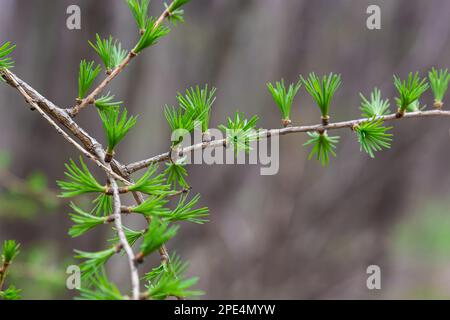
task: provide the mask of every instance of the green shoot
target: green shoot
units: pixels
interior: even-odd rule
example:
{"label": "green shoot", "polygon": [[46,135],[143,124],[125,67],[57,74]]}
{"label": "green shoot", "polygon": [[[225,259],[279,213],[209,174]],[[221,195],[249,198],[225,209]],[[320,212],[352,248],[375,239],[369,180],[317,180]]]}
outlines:
{"label": "green shoot", "polygon": [[116,67],[120,65],[127,55],[127,51],[123,49],[120,43],[111,36],[107,39],[101,39],[97,33],[96,35],[96,45],[89,41],[89,43],[92,47],[97,53],[102,61],[105,67],[107,73],[110,74]]}
{"label": "green shoot", "polygon": [[1,255],[0,274],[0,299],[7,300],[16,300],[20,299],[20,291],[13,286],[9,286],[4,292],[2,290],[3,285],[8,274],[9,268],[15,258],[20,252],[19,250],[20,246],[15,240],[4,240],[2,247]]}
{"label": "green shoot", "polygon": [[176,235],[179,226],[173,226],[169,227],[169,224],[165,222],[161,222],[156,219],[153,219],[150,224],[147,232],[144,236],[143,241],[140,247],[141,252],[136,256],[137,262],[142,262],[144,257],[150,254],[155,251],[172,238]]}
{"label": "green shoot", "polygon": [[169,213],[161,216],[165,220],[170,222],[179,221],[186,221],[199,224],[203,224],[209,221],[204,218],[208,216],[209,208],[205,207],[194,209],[194,207],[200,199],[200,195],[198,194],[192,198],[188,203],[187,200],[187,195],[182,195],[180,198],[176,208]]}
{"label": "green shoot", "polygon": [[13,52],[16,47],[16,45],[11,45],[11,42],[7,42],[1,46],[0,49],[0,69],[8,69],[13,67],[13,61],[10,57],[6,57],[9,55]]}
{"label": "green shoot", "polygon": [[67,198],[87,193],[96,193],[94,192],[104,193],[106,189],[105,186],[100,185],[97,181],[92,175],[83,161],[81,157],[80,156],[80,160],[81,168],[78,167],[74,161],[70,158],[69,164],[65,164],[66,170],[65,175],[69,181],[57,181],[58,186],[64,191],[61,193],[60,197]]}
{"label": "green shoot", "polygon": [[[127,240],[130,245],[131,246],[132,246],[145,234],[146,230],[136,231],[130,229],[123,226],[123,229]],[[120,240],[117,234],[112,238],[107,241],[114,243],[118,243]],[[112,229],[116,230],[115,228]]]}
{"label": "green shoot", "polygon": [[392,129],[392,127],[384,127],[382,119],[377,119],[375,118],[369,121],[361,123],[353,127],[353,129],[357,136],[359,144],[360,142],[361,151],[363,150],[372,158],[374,158],[374,152],[383,150],[383,148],[388,149],[390,148],[390,144],[392,140],[392,134],[387,133],[388,130]]}
{"label": "green shoot", "polygon": [[422,106],[421,107],[420,101],[419,99],[414,101],[406,108],[407,113],[408,112],[415,112],[420,111],[426,108],[426,105]]}
{"label": "green shoot", "polygon": [[163,272],[157,282],[157,283],[153,285],[149,285],[148,290],[148,296],[153,299],[158,300],[163,300],[170,296],[174,296],[184,298],[202,295],[203,293],[202,291],[194,290],[188,290],[198,282],[198,278],[194,277],[189,279],[181,279],[175,276],[168,272]]}
{"label": "green shoot", "polygon": [[418,72],[414,73],[410,72],[407,80],[402,80],[398,77],[394,75],[394,83],[399,93],[399,97],[395,99],[399,109],[397,115],[399,117],[403,116],[409,105],[420,98],[423,93],[429,88],[429,86],[425,78],[421,79]]}
{"label": "green shoot", "polygon": [[174,254],[171,255],[170,262],[170,267],[166,264],[163,263],[146,274],[144,278],[148,283],[147,289],[149,289],[148,296],[154,299],[164,299],[170,296],[185,297],[183,298],[201,295],[204,293],[199,291],[186,290],[197,283],[197,278],[182,280],[189,265],[188,263],[182,262],[178,255]]}
{"label": "green shoot", "polygon": [[322,166],[328,165],[330,161],[330,155],[336,157],[335,149],[340,137],[338,136],[329,136],[326,132],[322,134],[315,132],[312,133],[308,132],[308,135],[312,138],[306,142],[303,146],[308,146],[313,145],[312,149],[308,158],[310,161],[315,155],[317,160],[321,162]]}
{"label": "green shoot", "polygon": [[308,79],[304,79],[301,75],[301,79],[303,82],[307,91],[313,98],[321,111],[323,124],[327,125],[329,121],[329,109],[334,95],[337,90],[341,84],[341,76],[336,74],[331,73],[327,76],[323,76],[321,80],[315,73],[310,73]]}
{"label": "green shoot", "polygon": [[94,206],[90,213],[95,215],[98,216],[107,216],[111,215],[113,211],[112,198],[111,196],[105,193],[101,193],[97,198],[93,200]]}
{"label": "green shoot", "polygon": [[71,220],[75,223],[69,230],[69,235],[74,238],[80,236],[84,234],[90,230],[100,225],[104,224],[108,222],[113,222],[107,216],[103,217],[95,216],[85,212],[80,208],[75,205],[76,204],[71,203],[71,207],[74,211],[74,213],[70,213]]}
{"label": "green shoot", "polygon": [[4,291],[0,291],[0,299],[7,300],[17,300],[21,299],[21,298],[20,294],[21,290],[12,285],[11,285]]}
{"label": "green shoot", "polygon": [[[166,105],[164,109],[164,115],[171,130],[174,132],[178,130],[184,130],[188,132],[192,132],[197,124],[196,111],[193,109],[185,109],[181,107],[177,109],[174,106],[170,107]],[[183,141],[183,136],[180,136],[178,141],[173,141],[173,146],[177,145]]]}
{"label": "green shoot", "polygon": [[85,260],[80,264],[81,274],[81,279],[88,279],[95,275],[96,271],[100,269],[114,254],[118,252],[118,247],[114,246],[110,248],[102,251],[96,252],[86,252],[78,250],[74,250],[77,254],[75,258]]}
{"label": "green shoot", "polygon": [[124,109],[121,116],[119,108],[108,108],[102,111],[99,111],[105,133],[107,137],[107,150],[105,160],[105,162],[110,162],[112,159],[114,150],[120,141],[124,138],[131,128],[135,126],[137,122],[137,117],[130,116],[132,117],[127,118],[127,111],[128,110]]}
{"label": "green shoot", "polygon": [[148,11],[150,2],[150,0],[127,0],[127,3],[130,10],[132,14],[141,33],[144,33],[147,26],[148,15]]}
{"label": "green shoot", "polygon": [[146,216],[150,216],[157,217],[167,215],[170,211],[169,209],[165,208],[165,205],[169,202],[163,198],[165,197],[158,196],[160,197],[148,197],[144,202],[133,208],[132,207],[132,212],[138,213],[142,214]]}
{"label": "green shoot", "polygon": [[171,9],[170,5],[166,3],[164,3],[164,5],[168,13],[167,20],[172,23],[176,26],[178,22],[183,23],[185,22],[184,17],[184,10],[182,9]]}
{"label": "green shoot", "polygon": [[186,169],[183,165],[171,162],[166,164],[167,167],[163,174],[167,176],[167,181],[173,188],[177,188],[178,184],[181,187],[185,188],[189,188],[190,187],[185,178],[189,175],[188,174]]}
{"label": "green shoot", "polygon": [[148,18],[146,25],[145,31],[142,35],[139,41],[136,45],[132,51],[135,55],[139,53],[144,49],[157,43],[159,39],[166,35],[170,32],[170,29],[165,26],[161,24],[157,25],[157,20],[153,18]]}
{"label": "green shoot", "polygon": [[434,97],[435,101],[434,106],[438,109],[442,109],[444,97],[448,89],[449,84],[450,80],[450,74],[448,73],[448,69],[440,69],[438,72],[435,68],[431,68],[433,69],[429,73],[429,78],[430,84]]}
{"label": "green shoot", "polygon": [[17,244],[15,240],[6,240],[3,242],[2,251],[2,263],[3,265],[8,264],[8,265],[12,263],[15,257],[20,253],[19,249],[21,244]]}
{"label": "green shoot", "polygon": [[177,99],[180,105],[183,109],[188,111],[188,114],[192,114],[194,118],[202,123],[202,132],[206,132],[208,130],[211,111],[212,106],[216,98],[215,99],[216,88],[212,88],[208,92],[208,85],[204,85],[206,86],[202,89],[198,86],[186,90],[185,95],[178,93]]}
{"label": "green shoot", "polygon": [[78,99],[83,99],[86,95],[92,85],[93,82],[96,78],[101,70],[101,68],[99,64],[95,69],[93,68],[94,64],[94,62],[93,61],[88,63],[86,60],[82,60],[80,64],[80,67],[78,81]]}
{"label": "green shoot", "polygon": [[186,4],[192,0],[174,0],[169,7],[170,8],[170,12],[172,13],[179,9]]}
{"label": "green shoot", "polygon": [[250,142],[258,139],[258,134],[255,128],[258,118],[257,116],[253,116],[250,120],[245,119],[243,113],[236,112],[233,120],[229,116],[227,126],[221,125],[218,127],[225,132],[227,137],[227,142],[233,145],[234,151],[236,155],[240,150],[245,150],[246,152],[250,151]]}
{"label": "green shoot", "polygon": [[362,100],[360,108],[363,117],[370,118],[378,116],[382,116],[386,115],[390,113],[390,104],[388,99],[382,100],[381,96],[381,92],[379,89],[375,88],[371,94],[370,101],[360,92],[360,96]]}
{"label": "green shoot", "polygon": [[166,184],[166,180],[165,179],[164,174],[155,175],[158,169],[158,165],[153,163],[148,169],[145,174],[132,185],[128,187],[128,190],[132,192],[137,191],[142,192],[149,195],[166,195],[170,193],[170,185]]}
{"label": "green shoot", "polygon": [[113,101],[114,99],[114,95],[110,95],[110,93],[107,94],[95,100],[94,105],[101,111],[105,111],[106,109],[113,108],[119,108],[121,104],[122,106],[122,101]]}
{"label": "green shoot", "polygon": [[95,272],[90,280],[92,286],[97,289],[93,290],[85,287],[80,288],[80,298],[78,299],[85,300],[123,300],[124,298],[115,284],[109,281],[106,275],[104,268],[103,267],[99,269],[101,270]]}
{"label": "green shoot", "polygon": [[271,83],[267,83],[267,87],[280,111],[282,115],[282,120],[284,127],[288,126],[291,122],[290,117],[291,109],[293,101],[299,90],[301,88],[302,82],[300,81],[295,84],[290,84],[287,90],[283,78],[280,82],[276,81],[275,86]]}

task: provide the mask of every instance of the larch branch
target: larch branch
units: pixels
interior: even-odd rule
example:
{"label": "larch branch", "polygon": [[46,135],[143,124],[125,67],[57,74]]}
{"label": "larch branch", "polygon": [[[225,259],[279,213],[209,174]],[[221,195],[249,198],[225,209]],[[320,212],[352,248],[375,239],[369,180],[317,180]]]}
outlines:
{"label": "larch branch", "polygon": [[[128,54],[126,58],[103,80],[90,94],[79,103],[72,107],[67,110],[68,114],[72,117],[74,117],[84,108],[91,104],[95,104],[95,98],[102,93],[112,80],[116,78],[137,55],[132,49]],[[164,21],[170,14],[169,8],[167,8],[160,16],[156,22],[153,29],[157,29]]]}
{"label": "larch branch", "polygon": [[[271,136],[279,136],[296,133],[315,132],[321,132],[330,130],[334,130],[346,128],[352,128],[361,123],[372,120],[374,118],[362,118],[353,120],[333,123],[327,125],[319,124],[307,126],[293,126],[280,129],[262,129],[259,134],[259,138],[267,138]],[[386,122],[410,118],[437,117],[450,117],[450,111],[440,110],[431,110],[427,111],[421,111],[405,113],[401,118],[397,114],[393,114],[376,117]],[[171,158],[171,152],[167,152],[144,160],[135,162],[125,166],[125,170],[130,173],[133,173],[149,166],[152,164],[167,161]],[[185,155],[197,150],[211,148],[223,147],[227,145],[227,139],[222,139],[199,143],[186,147],[179,151],[179,157]]]}

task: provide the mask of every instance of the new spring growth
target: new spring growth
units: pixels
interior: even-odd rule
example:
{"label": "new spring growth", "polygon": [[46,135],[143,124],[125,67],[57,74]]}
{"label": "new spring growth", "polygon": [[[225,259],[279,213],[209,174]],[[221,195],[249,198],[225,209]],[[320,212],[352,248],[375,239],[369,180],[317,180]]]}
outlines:
{"label": "new spring growth", "polygon": [[20,290],[16,289],[12,284],[4,291],[3,288],[5,284],[6,278],[9,272],[9,270],[14,260],[19,253],[19,249],[20,245],[13,240],[4,240],[1,251],[0,278],[0,299],[7,300],[16,300],[20,299]]}
{"label": "new spring growth", "polygon": [[119,66],[126,57],[128,53],[122,47],[120,43],[111,36],[107,39],[103,39],[96,33],[96,43],[94,44],[89,41],[90,46],[97,52],[105,67],[107,75],[111,74],[114,69]]}
{"label": "new spring growth", "polygon": [[448,69],[440,69],[438,72],[435,68],[431,68],[433,69],[429,72],[429,80],[430,84],[434,97],[434,107],[437,109],[442,109],[443,105],[444,96],[448,89],[450,78],[450,74],[448,73]]}
{"label": "new spring growth", "polygon": [[429,86],[425,78],[421,79],[418,72],[414,73],[410,72],[407,79],[402,81],[402,80],[394,74],[394,83],[400,97],[395,98],[398,108],[396,116],[399,118],[403,116],[411,104],[416,102],[429,87]]}
{"label": "new spring growth", "polygon": [[301,80],[294,84],[290,84],[287,90],[283,78],[281,81],[276,81],[275,86],[271,83],[267,83],[267,87],[273,98],[275,103],[277,106],[282,116],[282,123],[283,127],[287,127],[287,126],[291,125],[291,121],[290,117],[292,104],[295,97],[300,89],[302,84]]}
{"label": "new spring growth", "polygon": [[103,110],[99,110],[99,115],[100,115],[105,134],[107,138],[107,148],[105,158],[105,162],[107,163],[111,162],[114,154],[114,150],[119,143],[119,142],[123,140],[131,128],[135,126],[137,122],[137,117],[133,116],[127,118],[127,111],[124,107],[122,114],[120,115],[120,107],[110,107]]}
{"label": "new spring growth", "polygon": [[330,105],[334,96],[334,95],[341,84],[341,76],[336,74],[331,73],[322,77],[322,80],[314,73],[310,73],[308,79],[306,79],[301,76],[301,79],[304,84],[307,91],[313,98],[321,111],[322,117],[321,117],[323,125],[328,125],[330,117],[329,114]]}
{"label": "new spring growth", "polygon": [[0,49],[0,69],[5,68],[3,69],[8,69],[13,67],[13,62],[12,58],[8,57],[14,50],[16,46],[17,45],[11,45],[11,42],[7,42],[1,46]]}
{"label": "new spring growth", "polygon": [[94,61],[88,63],[85,59],[80,62],[78,82],[78,98],[76,102],[81,103],[81,101],[86,95],[99,73],[100,73],[101,69],[100,65],[97,65],[94,69]]}

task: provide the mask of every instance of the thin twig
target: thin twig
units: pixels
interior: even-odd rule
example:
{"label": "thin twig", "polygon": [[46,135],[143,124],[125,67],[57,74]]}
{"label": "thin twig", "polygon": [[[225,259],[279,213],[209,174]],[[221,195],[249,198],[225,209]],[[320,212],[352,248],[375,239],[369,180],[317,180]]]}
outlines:
{"label": "thin twig", "polygon": [[128,241],[124,232],[121,217],[121,202],[117,184],[115,179],[110,175],[108,179],[110,185],[113,190],[113,211],[114,221],[117,233],[121,244],[127,255],[131,274],[132,294],[133,300],[139,300],[140,296],[139,274],[137,268],[135,261],[135,256],[133,251]]}
{"label": "thin twig", "polygon": [[[110,164],[110,167],[103,163],[104,155],[104,147],[92,137],[73,120],[64,109],[58,107],[10,71],[5,69],[0,69],[0,76],[11,86],[19,91],[21,95],[25,98],[26,102],[39,112],[48,122],[72,144],[80,151],[87,156],[86,152],[90,155],[88,159],[96,159],[95,163],[101,167],[106,173],[128,185],[133,183],[129,173],[124,170],[124,166],[114,159]],[[61,129],[49,115],[50,115],[71,132],[74,136],[78,138],[85,147],[85,149],[70,137],[65,131]],[[161,261],[170,264],[169,254],[167,248],[163,245],[159,250]],[[138,205],[144,203],[144,198],[140,192],[133,192],[133,195]],[[149,217],[146,221],[149,222]]]}
{"label": "thin twig", "polygon": [[44,119],[45,119],[53,126],[55,130],[84,155],[91,160],[98,166],[116,179],[127,182],[126,180],[114,172],[109,168],[98,160],[98,158],[90,152],[84,148],[64,131],[53,119],[46,114],[32,97],[30,97],[23,87],[19,83],[14,75],[8,70],[4,70],[3,72],[8,75],[8,79],[12,82],[12,84],[21,94],[25,99],[25,101],[40,113]]}
{"label": "thin twig", "polygon": [[[95,99],[98,95],[102,93],[112,80],[116,78],[137,55],[132,49],[122,62],[101,82],[90,94],[79,103],[72,107],[67,110],[68,114],[72,117],[74,117],[84,108],[91,104],[95,104]],[[163,22],[165,18],[169,16],[171,11],[167,8],[160,16],[156,22],[154,26],[153,30],[157,29]]]}
{"label": "thin twig", "polygon": [[[332,123],[325,126],[321,124],[306,126],[295,126],[279,129],[269,129],[271,130],[262,129],[259,134],[259,138],[267,138],[272,136],[292,134],[295,133],[316,132],[341,129],[344,128],[353,128],[354,126],[364,122],[372,120],[374,118],[364,118],[354,120]],[[450,117],[450,111],[438,110],[430,110],[428,111],[420,111],[407,113],[402,117],[400,118],[395,114],[377,117],[386,122],[403,119],[410,118],[435,117]],[[169,151],[162,154],[143,160],[135,162],[125,166],[124,170],[130,173],[130,174],[145,168],[155,163],[163,162],[169,160],[171,155]],[[227,139],[220,139],[196,144],[186,147],[179,151],[179,157],[185,155],[197,150],[211,148],[223,147],[227,145]]]}

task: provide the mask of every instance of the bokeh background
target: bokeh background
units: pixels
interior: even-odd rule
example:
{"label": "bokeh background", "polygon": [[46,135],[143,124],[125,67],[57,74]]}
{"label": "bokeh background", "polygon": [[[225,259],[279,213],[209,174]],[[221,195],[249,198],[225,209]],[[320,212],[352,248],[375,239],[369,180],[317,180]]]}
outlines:
{"label": "bokeh background", "polygon": [[[207,292],[204,298],[311,299],[450,298],[450,171],[450,124],[447,119],[410,120],[395,123],[393,148],[378,154],[374,161],[362,152],[350,130],[342,131],[336,159],[325,169],[316,161],[306,161],[308,150],[302,147],[305,135],[290,135],[281,139],[280,170],[276,176],[261,176],[256,165],[189,166],[189,181],[211,210],[211,221],[204,226],[184,225],[167,247],[191,263],[189,274],[200,276],[199,288]],[[118,159],[126,164],[168,150],[169,131],[162,112],[163,104],[174,104],[176,92],[193,85],[207,83],[219,88],[212,118],[212,126],[220,124],[238,108],[248,115],[259,114],[261,127],[272,128],[280,125],[279,114],[265,87],[266,82],[281,79],[296,81],[299,74],[337,72],[342,74],[344,84],[331,108],[334,121],[359,117],[359,91],[368,95],[375,85],[394,103],[393,73],[403,77],[410,71],[426,72],[432,67],[450,66],[450,2],[445,0],[398,0],[394,1],[338,0],[193,0],[186,8],[186,24],[179,26],[157,46],[146,51],[109,87],[133,114],[139,114],[139,125],[119,147]],[[37,114],[30,111],[16,91],[4,85],[0,87],[0,240],[14,238],[22,244],[22,251],[11,274],[13,280],[27,298],[70,298],[74,294],[65,289],[65,269],[72,261],[72,249],[101,250],[111,235],[107,227],[90,233],[78,239],[70,239],[67,234],[70,225],[68,203],[56,198],[55,180],[63,178],[64,162],[79,155]],[[81,58],[97,59],[86,41],[94,39],[96,32],[118,38],[129,49],[137,39],[134,22],[123,0],[0,0],[0,42],[10,40],[17,44],[15,73],[59,106],[71,106],[76,95],[78,65]],[[303,89],[295,102],[293,121],[297,124],[317,124],[320,114]],[[115,259],[109,265],[109,273],[127,293],[129,279],[125,259]],[[77,118],[81,125],[104,142],[99,118],[94,110],[87,110]],[[71,4],[80,5],[82,12],[82,31],[71,31],[66,28],[66,8]],[[371,4],[379,4],[382,10],[382,30],[371,31],[366,28],[366,9]],[[382,289],[371,291],[366,288],[366,267],[372,264],[380,265],[382,273]],[[159,15],[163,7],[161,1],[154,0],[151,7],[152,15]],[[127,225],[143,228],[141,221],[126,220]],[[431,105],[432,97],[428,92],[421,103]]]}

